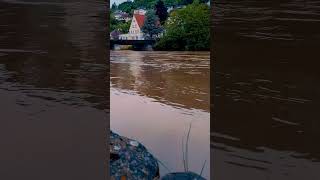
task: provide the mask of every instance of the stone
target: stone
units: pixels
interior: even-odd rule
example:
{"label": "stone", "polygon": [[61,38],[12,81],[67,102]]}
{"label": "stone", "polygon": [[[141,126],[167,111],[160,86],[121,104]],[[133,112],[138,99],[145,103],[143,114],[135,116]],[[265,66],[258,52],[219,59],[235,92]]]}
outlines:
{"label": "stone", "polygon": [[136,141],[130,141],[130,145],[135,146],[135,147],[139,146],[139,143]]}
{"label": "stone", "polygon": [[123,179],[132,180],[155,180],[159,179],[159,167],[158,162],[154,156],[150,153],[148,151],[142,144],[137,141],[121,136],[111,131],[110,132],[110,175],[111,175],[110,179],[119,180]]}

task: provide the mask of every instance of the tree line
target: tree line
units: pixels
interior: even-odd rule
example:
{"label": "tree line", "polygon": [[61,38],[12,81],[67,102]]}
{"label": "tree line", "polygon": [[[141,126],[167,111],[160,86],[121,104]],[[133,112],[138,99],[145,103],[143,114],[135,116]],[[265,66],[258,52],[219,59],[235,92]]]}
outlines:
{"label": "tree line", "polygon": [[[153,9],[156,4],[157,4],[158,0],[135,0],[133,1],[129,0],[127,1],[122,3],[118,5],[115,3],[113,3],[111,7],[111,11],[114,10],[120,10],[124,12],[128,13],[132,15],[134,9],[142,8],[143,9]],[[168,8],[171,7],[175,8],[176,7],[192,4],[195,1],[193,0],[163,0],[164,5]],[[210,1],[208,0],[197,0],[201,3],[207,3]]]}

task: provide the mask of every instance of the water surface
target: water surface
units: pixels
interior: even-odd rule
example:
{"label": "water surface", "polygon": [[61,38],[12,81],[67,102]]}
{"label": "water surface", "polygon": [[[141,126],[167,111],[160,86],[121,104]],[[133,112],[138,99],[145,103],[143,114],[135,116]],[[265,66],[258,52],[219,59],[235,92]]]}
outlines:
{"label": "water surface", "polygon": [[214,14],[212,19],[214,36],[213,42],[214,56],[214,74],[213,84],[215,85],[213,101],[214,108],[212,109],[214,120],[211,124],[211,134],[212,140],[211,144],[213,161],[213,178],[228,180],[238,179],[281,180],[298,180],[302,179],[315,180],[320,179],[320,147],[318,141],[320,135],[319,110],[319,82],[318,58],[320,21],[319,20],[320,1],[310,1],[290,0],[278,2],[266,1],[229,1],[219,0],[214,3],[213,10]]}
{"label": "water surface", "polygon": [[1,144],[0,157],[0,179],[14,180],[19,179],[49,180],[64,179],[68,180],[75,179],[104,179],[105,173],[104,163],[105,159],[105,128],[109,102],[107,66],[106,62],[107,56],[105,43],[106,7],[104,1],[42,1],[0,0],[0,140]]}
{"label": "water surface", "polygon": [[[170,171],[183,171],[182,146],[182,139],[186,140],[187,132],[191,122],[191,131],[189,143],[189,170],[199,173],[205,161],[207,161],[203,171],[203,176],[209,179],[210,175],[210,154],[209,141],[210,137],[209,130],[210,125],[209,102],[209,60],[210,54],[207,52],[152,52],[130,51],[111,51],[111,109],[111,129],[123,135],[137,140],[144,144],[152,154],[166,165]],[[160,175],[163,175],[168,172],[161,164]]]}

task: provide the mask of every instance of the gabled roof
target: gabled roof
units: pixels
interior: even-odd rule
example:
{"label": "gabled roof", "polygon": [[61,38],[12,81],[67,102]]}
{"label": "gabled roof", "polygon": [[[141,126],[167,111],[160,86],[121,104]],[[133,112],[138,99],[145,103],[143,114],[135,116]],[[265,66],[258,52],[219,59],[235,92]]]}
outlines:
{"label": "gabled roof", "polygon": [[134,16],[136,20],[139,27],[142,28],[143,24],[144,26],[145,15],[138,14],[134,14]]}

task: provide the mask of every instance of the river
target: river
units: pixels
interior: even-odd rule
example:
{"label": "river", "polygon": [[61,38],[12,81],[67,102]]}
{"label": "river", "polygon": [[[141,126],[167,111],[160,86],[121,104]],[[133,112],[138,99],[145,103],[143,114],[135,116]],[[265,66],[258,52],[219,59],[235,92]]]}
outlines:
{"label": "river", "polygon": [[217,180],[251,179],[262,180],[299,180],[303,179],[314,180],[320,179],[320,147],[318,140],[320,136],[319,105],[319,73],[318,66],[320,18],[320,1],[287,0],[283,1],[258,1],[254,0],[236,1],[216,0],[213,5],[213,49],[214,53],[213,74],[214,93],[212,114],[214,119],[211,124],[211,143],[213,162],[213,178]]}
{"label": "river", "polygon": [[27,1],[15,0],[0,0],[0,141],[1,145],[0,156],[0,179],[29,179],[38,180],[105,179],[105,128],[109,110],[109,97],[106,37],[106,4],[102,1],[66,1],[62,0],[46,1],[31,0]]}
{"label": "river", "polygon": [[[142,51],[111,51],[110,66],[111,70],[110,93],[110,110],[111,118],[110,125],[112,130],[120,134],[139,141],[158,159],[172,172],[183,171],[182,147],[182,139],[186,140],[187,132],[191,122],[188,159],[189,170],[200,173],[205,160],[206,162],[202,175],[210,180],[210,149],[209,145],[210,139],[210,114],[209,101],[210,89],[209,87],[210,63],[209,59],[211,55],[207,52],[164,52]],[[160,175],[164,175],[168,172],[166,168],[160,164]]]}

